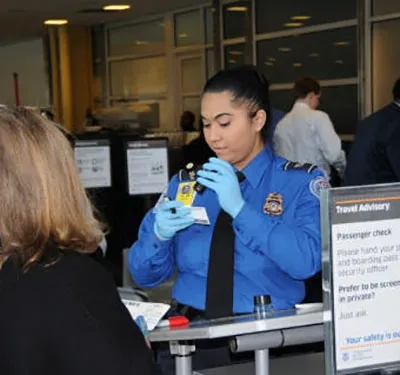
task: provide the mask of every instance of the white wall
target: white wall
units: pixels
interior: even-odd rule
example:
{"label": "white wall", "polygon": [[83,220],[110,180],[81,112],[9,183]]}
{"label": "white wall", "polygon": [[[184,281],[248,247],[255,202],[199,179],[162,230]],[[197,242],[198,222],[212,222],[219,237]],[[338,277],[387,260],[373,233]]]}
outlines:
{"label": "white wall", "polygon": [[45,66],[45,59],[43,42],[40,37],[39,39],[30,40],[17,43],[0,46],[0,104],[15,105],[15,100],[13,80],[13,72],[18,73],[19,81],[20,105],[45,106],[49,105],[49,89]]}

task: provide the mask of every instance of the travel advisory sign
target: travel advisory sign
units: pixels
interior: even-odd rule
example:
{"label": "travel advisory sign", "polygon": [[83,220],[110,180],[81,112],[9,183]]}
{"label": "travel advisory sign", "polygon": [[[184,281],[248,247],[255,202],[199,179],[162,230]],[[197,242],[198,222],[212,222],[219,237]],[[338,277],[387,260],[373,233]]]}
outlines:
{"label": "travel advisory sign", "polygon": [[357,368],[380,366],[400,361],[400,189],[398,184],[395,188],[379,189],[360,189],[361,194],[351,194],[350,190],[345,194],[333,195],[331,209],[331,254],[333,302],[334,340],[334,353],[337,371],[346,371]]}

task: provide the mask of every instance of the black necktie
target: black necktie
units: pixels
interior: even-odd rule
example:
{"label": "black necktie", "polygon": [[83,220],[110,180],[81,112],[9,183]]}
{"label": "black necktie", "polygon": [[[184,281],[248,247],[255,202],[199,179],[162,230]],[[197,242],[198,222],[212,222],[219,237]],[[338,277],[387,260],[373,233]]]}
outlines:
{"label": "black necktie", "polygon": [[[212,237],[209,260],[207,283],[206,302],[205,315],[208,319],[212,319],[231,316],[233,307],[233,285],[234,263],[234,245],[235,237],[232,225],[232,219],[226,212],[221,209],[216,221]],[[236,172],[240,183],[246,178],[242,172]]]}

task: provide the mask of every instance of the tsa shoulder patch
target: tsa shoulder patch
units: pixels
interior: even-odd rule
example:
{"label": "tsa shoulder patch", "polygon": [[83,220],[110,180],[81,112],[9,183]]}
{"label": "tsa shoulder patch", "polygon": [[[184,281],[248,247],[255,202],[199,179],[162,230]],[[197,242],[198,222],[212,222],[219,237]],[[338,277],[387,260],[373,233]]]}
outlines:
{"label": "tsa shoulder patch", "polygon": [[330,188],[330,185],[327,179],[326,178],[322,176],[319,176],[310,181],[309,186],[310,191],[313,195],[319,199],[320,199],[320,195],[322,190]]}
{"label": "tsa shoulder patch", "polygon": [[283,170],[287,171],[290,170],[302,170],[308,173],[310,173],[316,169],[317,167],[316,165],[309,163],[302,163],[290,161],[287,161],[283,166]]}

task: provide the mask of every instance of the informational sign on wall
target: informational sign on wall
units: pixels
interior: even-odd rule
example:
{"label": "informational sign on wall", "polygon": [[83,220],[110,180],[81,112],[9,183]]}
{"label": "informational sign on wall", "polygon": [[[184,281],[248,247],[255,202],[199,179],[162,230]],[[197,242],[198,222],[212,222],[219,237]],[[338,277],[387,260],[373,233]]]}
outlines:
{"label": "informational sign on wall", "polygon": [[400,184],[357,188],[334,189],[329,192],[330,228],[330,283],[325,284],[331,286],[330,295],[330,313],[331,336],[327,342],[331,339],[332,349],[333,373],[354,373],[374,368],[383,368],[400,362],[400,190]]}
{"label": "informational sign on wall", "polygon": [[111,186],[111,170],[110,147],[110,142],[106,139],[99,140],[76,140],[74,144],[75,158],[78,170],[79,171],[82,183],[85,188],[102,188]]}
{"label": "informational sign on wall", "polygon": [[145,140],[129,141],[127,144],[127,149],[126,153],[127,161],[128,189],[130,195],[141,195],[162,193],[165,189],[168,183],[169,178],[168,163],[168,144],[166,139],[143,139]]}

